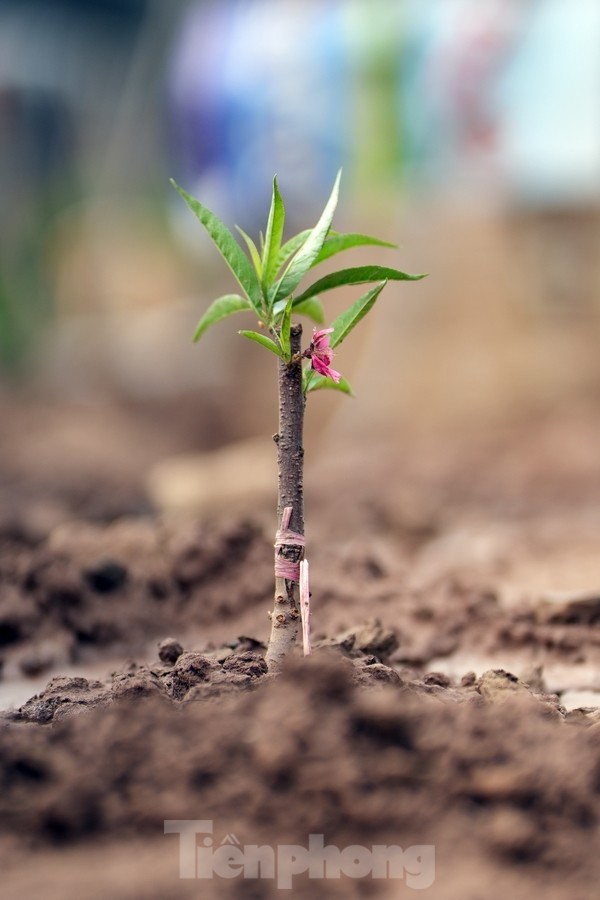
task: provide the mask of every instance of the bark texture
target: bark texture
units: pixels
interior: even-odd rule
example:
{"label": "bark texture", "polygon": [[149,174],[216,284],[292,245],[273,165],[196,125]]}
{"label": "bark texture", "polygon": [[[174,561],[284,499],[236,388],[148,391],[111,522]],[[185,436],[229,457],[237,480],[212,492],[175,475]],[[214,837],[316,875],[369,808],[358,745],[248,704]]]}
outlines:
{"label": "bark texture", "polygon": [[[302,390],[301,325],[292,325],[290,337],[292,362],[279,361],[279,430],[274,437],[278,450],[278,530],[281,529],[283,511],[288,507],[293,508],[288,529],[304,536],[303,474],[304,468],[303,428],[305,400]],[[275,575],[275,597],[270,640],[266,658],[270,670],[276,670],[295,642],[299,627],[300,617],[298,584],[294,581]],[[275,550],[286,559],[298,564],[304,555],[303,544],[290,544]]]}

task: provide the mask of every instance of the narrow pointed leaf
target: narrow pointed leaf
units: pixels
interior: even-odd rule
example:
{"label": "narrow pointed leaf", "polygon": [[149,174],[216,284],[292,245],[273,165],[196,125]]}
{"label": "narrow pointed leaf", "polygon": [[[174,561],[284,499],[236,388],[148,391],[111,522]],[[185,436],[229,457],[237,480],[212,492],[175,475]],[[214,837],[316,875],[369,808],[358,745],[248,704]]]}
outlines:
{"label": "narrow pointed leaf", "polygon": [[279,269],[278,262],[278,257],[281,246],[285,215],[285,210],[283,200],[279,191],[276,178],[274,178],[272,199],[264,242],[262,271],[263,271],[262,281],[263,289],[265,293],[271,285]]}
{"label": "narrow pointed leaf", "polygon": [[294,313],[307,316],[313,320],[316,324],[324,324],[325,320],[324,310],[321,302],[317,297],[313,297],[293,307]]}
{"label": "narrow pointed leaf", "polygon": [[[307,229],[300,232],[288,240],[280,249],[276,263],[275,274],[279,272],[285,263],[289,263],[291,259],[303,245],[311,232],[311,229]],[[282,309],[287,301],[286,297],[274,303],[275,297],[278,291],[279,285],[279,281],[270,286],[268,293],[268,300],[269,308],[278,309],[278,305]]]}
{"label": "narrow pointed leaf", "polygon": [[306,381],[306,386],[304,390],[305,394],[318,390],[326,389],[339,391],[350,396],[354,396],[352,389],[348,381],[342,376],[337,384],[333,379],[309,370],[309,375]]}
{"label": "narrow pointed leaf", "polygon": [[341,174],[341,169],[337,175],[331,194],[320,218],[296,254],[292,259],[279,282],[275,296],[275,301],[291,294],[309,269],[320,252],[324,242],[330,229],[338,199]]}
{"label": "narrow pointed leaf", "polygon": [[291,355],[290,342],[290,338],[291,318],[293,298],[290,296],[283,313],[280,332],[280,340],[283,353],[285,358],[289,360]]}
{"label": "narrow pointed leaf", "polygon": [[320,279],[295,298],[294,307],[316,295],[345,285],[349,285],[374,282],[382,280],[409,281],[415,281],[424,278],[425,274],[412,275],[395,269],[381,266],[360,266],[346,269],[327,275]]}
{"label": "narrow pointed leaf", "polygon": [[284,264],[297,252],[304,243],[311,231],[311,229],[307,229],[300,232],[288,240],[281,248],[278,254],[276,262],[275,274],[279,271]]}
{"label": "narrow pointed leaf", "polygon": [[265,335],[256,332],[245,330],[240,330],[238,333],[243,336],[262,345],[283,360],[284,356],[280,347],[272,340]]}
{"label": "narrow pointed leaf", "polygon": [[356,233],[344,234],[332,236],[330,232],[319,254],[313,263],[312,267],[337,254],[351,248],[369,245],[397,249],[397,245],[371,236]]}
{"label": "narrow pointed leaf", "polygon": [[[294,300],[292,307],[294,312],[308,316],[319,324],[324,323],[325,317],[322,304],[317,297],[312,297],[298,305]],[[272,308],[274,322],[279,320],[290,298],[279,300]]]}
{"label": "narrow pointed leaf", "polygon": [[330,344],[333,349],[340,344],[373,307],[379,295],[387,283],[387,281],[383,281],[366,293],[350,307],[337,317],[332,324],[333,331],[330,338]]}
{"label": "narrow pointed leaf", "polygon": [[252,306],[249,300],[238,295],[225,295],[213,301],[200,320],[198,324],[193,337],[193,341],[197,342],[207,329],[219,321],[239,311],[252,310]]}
{"label": "narrow pointed leaf", "polygon": [[236,228],[244,240],[248,248],[258,279],[260,279],[262,275],[262,264],[259,252],[253,240],[241,227],[236,225]]}
{"label": "narrow pointed leaf", "polygon": [[219,250],[258,315],[261,315],[261,294],[259,282],[250,262],[225,224],[213,213],[192,197],[171,178],[171,183],[180,194],[203,226]]}

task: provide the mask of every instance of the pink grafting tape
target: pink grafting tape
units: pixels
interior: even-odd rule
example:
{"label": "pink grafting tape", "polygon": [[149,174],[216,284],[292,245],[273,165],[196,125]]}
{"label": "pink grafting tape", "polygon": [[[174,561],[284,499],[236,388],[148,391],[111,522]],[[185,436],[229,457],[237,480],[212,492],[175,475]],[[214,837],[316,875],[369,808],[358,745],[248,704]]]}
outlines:
{"label": "pink grafting tape", "polygon": [[305,540],[304,536],[288,528],[292,511],[292,507],[288,506],[283,511],[280,529],[276,532],[275,549],[275,576],[283,578],[290,581],[299,582],[300,576],[300,563],[289,560],[281,556],[281,549],[288,546],[295,547],[305,547]]}

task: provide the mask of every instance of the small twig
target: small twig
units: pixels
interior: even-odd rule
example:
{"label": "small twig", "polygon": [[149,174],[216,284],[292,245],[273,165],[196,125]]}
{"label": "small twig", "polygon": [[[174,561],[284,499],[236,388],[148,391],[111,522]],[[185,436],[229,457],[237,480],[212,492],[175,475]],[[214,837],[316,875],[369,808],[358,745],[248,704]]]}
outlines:
{"label": "small twig", "polygon": [[309,578],[309,562],[305,559],[299,563],[299,584],[300,606],[303,640],[303,650],[305,656],[310,655],[312,651],[310,636],[310,601]]}

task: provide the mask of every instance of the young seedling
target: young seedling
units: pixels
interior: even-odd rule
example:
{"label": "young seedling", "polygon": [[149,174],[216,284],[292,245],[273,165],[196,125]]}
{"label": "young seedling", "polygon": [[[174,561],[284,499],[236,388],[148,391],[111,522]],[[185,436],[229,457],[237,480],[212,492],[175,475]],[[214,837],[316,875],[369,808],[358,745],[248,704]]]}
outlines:
{"label": "young seedling", "polygon": [[[274,438],[278,457],[278,526],[275,542],[275,595],[267,662],[271,670],[276,670],[295,642],[301,621],[304,653],[310,654],[310,597],[304,533],[303,472],[304,467],[303,426],[305,405],[308,394],[320,389],[333,389],[351,395],[350,385],[332,366],[334,351],[373,307],[388,281],[413,281],[424,277],[377,265],[346,268],[321,277],[302,290],[298,288],[305,276],[322,262],[345,250],[364,245],[395,248],[394,244],[363,234],[340,234],[330,229],[339,194],[340,170],[326,205],[316,225],[283,242],[285,208],[275,177],[273,184],[272,199],[265,234],[260,236],[260,249],[242,229],[238,230],[247,247],[248,256],[226,226],[208,209],[171,181],[214,242],[238,282],[240,293],[226,295],[214,300],[200,320],[194,335],[195,342],[215,323],[235,313],[246,312],[254,315],[262,330],[240,330],[239,334],[257,343],[278,358],[279,426]],[[323,327],[326,318],[320,296],[340,286],[360,284],[374,285],[327,327],[314,328],[309,344],[302,349],[302,325],[291,320],[301,314]]]}

